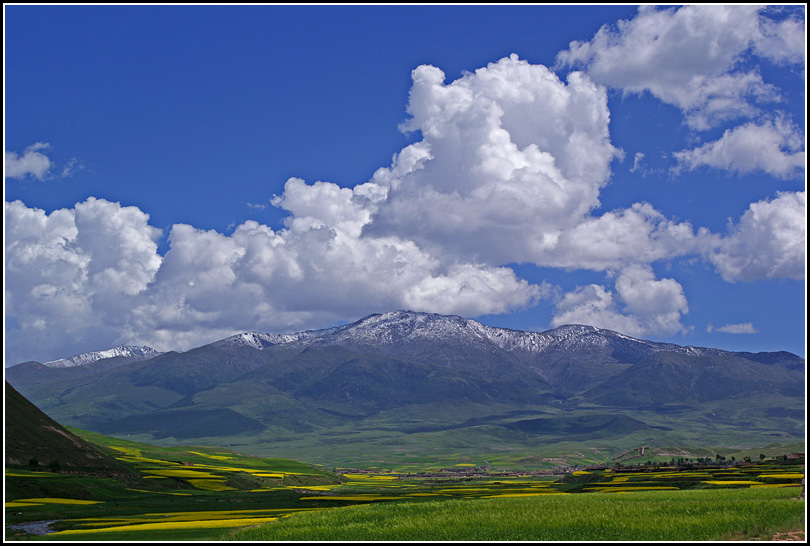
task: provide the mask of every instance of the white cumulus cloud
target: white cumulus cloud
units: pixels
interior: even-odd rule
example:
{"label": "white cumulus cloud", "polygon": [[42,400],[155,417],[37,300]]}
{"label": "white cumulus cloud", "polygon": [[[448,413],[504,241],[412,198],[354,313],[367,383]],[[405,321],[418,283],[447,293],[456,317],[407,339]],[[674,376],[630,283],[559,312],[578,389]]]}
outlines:
{"label": "white cumulus cloud", "polygon": [[755,37],[754,47],[757,54],[778,63],[785,63],[796,64],[804,62],[806,46],[806,25],[804,20],[796,16],[789,17],[781,21],[777,21],[760,16],[759,35]]}
{"label": "white cumulus cloud", "polygon": [[9,151],[5,151],[5,163],[4,161],[5,178],[24,178],[27,176],[32,176],[40,180],[44,179],[48,174],[52,166],[52,161],[40,150],[46,150],[51,146],[47,143],[35,143],[25,149],[21,156],[14,152]]}
{"label": "white cumulus cloud", "polygon": [[566,324],[587,324],[639,337],[651,335],[671,335],[689,330],[681,321],[683,315],[688,313],[688,303],[681,285],[673,279],[657,279],[649,266],[630,266],[619,272],[615,282],[615,292],[595,284],[584,286],[565,294],[557,304],[551,323],[554,327]]}
{"label": "white cumulus cloud", "polygon": [[6,340],[7,349],[14,355],[26,350],[65,356],[77,344],[90,350],[89,339],[102,340],[112,346],[118,339],[120,329],[135,302],[133,298],[144,291],[155,275],[161,263],[156,241],[161,231],[148,225],[148,215],[134,207],[123,207],[118,204],[91,198],[72,209],[61,209],[48,214],[39,209],[27,208],[20,200],[5,204],[5,316],[16,323],[18,330]]}
{"label": "white cumulus cloud", "polygon": [[422,132],[423,140],[401,151],[390,168],[380,169],[371,181],[388,189],[387,198],[380,203],[365,233],[396,234],[414,241],[424,248],[451,252],[456,258],[491,263],[535,260],[554,239],[559,229],[573,226],[597,205],[599,192],[610,176],[610,163],[620,152],[610,144],[608,125],[609,119],[605,91],[580,73],[572,73],[565,83],[544,66],[530,64],[513,55],[446,84],[444,73],[436,67],[422,66],[414,70],[408,110],[411,117],[404,125],[405,130]]}
{"label": "white cumulus cloud", "polygon": [[108,346],[120,343],[148,344],[160,350],[185,350],[243,330],[279,331],[316,326],[377,311],[402,308],[464,314],[470,316],[505,312],[534,304],[546,295],[543,288],[518,278],[510,268],[471,263],[445,263],[420,249],[414,242],[393,236],[361,237],[358,230],[368,219],[366,208],[381,195],[365,185],[344,192],[333,184],[322,183],[309,186],[291,179],[289,193],[276,202],[302,215],[288,218],[287,227],[277,231],[253,221],[242,223],[229,236],[183,224],[173,225],[168,237],[169,250],[161,258],[156,249],[160,230],[148,225],[148,216],[140,210],[95,198],[48,214],[17,201],[6,204],[6,315],[17,325],[8,344],[11,356],[35,349],[44,359],[72,354],[68,347],[101,348],[87,345],[92,341]]}
{"label": "white cumulus cloud", "polygon": [[637,203],[628,208],[608,212],[602,215],[584,218],[577,225],[558,233],[554,243],[537,262],[542,265],[572,269],[579,268],[599,271],[619,268],[632,263],[649,263],[691,253],[705,246],[708,233],[702,229],[696,233],[688,222],[675,222],[666,218],[648,203]]}
{"label": "white cumulus cloud", "polygon": [[659,9],[653,6],[642,6],[634,19],[619,21],[615,27],[603,26],[590,42],[576,41],[571,43],[569,49],[558,53],[557,65],[581,66],[597,82],[632,93],[648,92],[661,100],[682,110],[691,128],[704,130],[727,120],[755,115],[758,111],[757,103],[779,101],[779,92],[773,85],[766,83],[757,69],[743,69],[740,62],[745,54],[755,53],[773,60],[799,62],[804,59],[799,55],[799,33],[803,31],[803,23],[794,20],[778,23],[762,15],[764,7],[752,5],[688,5],[683,7]]}
{"label": "white cumulus cloud", "polygon": [[751,122],[725,131],[720,139],[690,150],[684,150],[674,154],[678,160],[681,168],[692,170],[704,166],[725,170],[741,174],[763,172],[778,178],[787,178],[795,176],[803,172],[805,164],[805,153],[803,149],[803,140],[797,127],[793,124],[781,119],[761,123]]}
{"label": "white cumulus cloud", "polygon": [[730,224],[728,232],[709,254],[709,259],[723,278],[731,282],[781,278],[804,279],[806,275],[806,192],[779,192],[775,198],[752,203],[736,224]]}

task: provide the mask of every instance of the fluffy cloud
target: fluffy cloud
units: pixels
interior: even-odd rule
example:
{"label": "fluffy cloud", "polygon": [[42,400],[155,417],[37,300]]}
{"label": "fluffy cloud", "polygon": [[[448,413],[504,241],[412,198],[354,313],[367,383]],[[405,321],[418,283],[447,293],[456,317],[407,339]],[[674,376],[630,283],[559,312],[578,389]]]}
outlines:
{"label": "fluffy cloud", "polygon": [[619,21],[615,28],[604,25],[590,42],[575,41],[556,58],[559,65],[582,66],[592,78],[598,82],[633,93],[649,92],[664,102],[676,106],[684,112],[688,124],[695,129],[704,130],[721,122],[758,113],[757,102],[779,100],[778,90],[765,82],[757,70],[739,69],[744,55],[752,53],[781,62],[803,62],[803,21],[793,19],[777,22],[764,16],[762,6],[746,5],[725,6],[715,5],[692,5],[678,8],[658,9],[653,6],[642,6],[636,17],[628,21]]}
{"label": "fluffy cloud", "polygon": [[13,152],[5,151],[5,178],[24,178],[29,175],[41,180],[45,178],[52,166],[50,159],[40,151],[47,149],[50,145],[46,143],[37,143],[26,148],[21,156]]}
{"label": "fluffy cloud", "polygon": [[492,313],[500,313],[533,305],[540,299],[551,296],[548,284],[539,287],[517,278],[513,270],[504,267],[494,268],[485,268],[469,264],[452,266],[445,274],[429,277],[407,290],[404,301],[407,308],[415,310],[476,316]]}
{"label": "fluffy cloud", "polygon": [[430,65],[414,69],[408,111],[412,117],[403,125],[407,131],[420,131],[423,140],[398,154],[391,167],[378,170],[371,182],[389,190],[363,233],[403,236],[427,249],[441,249],[441,254],[452,253],[455,259],[501,264],[513,261],[535,261],[555,239],[560,229],[573,227],[598,204],[598,193],[610,177],[610,163],[620,152],[610,144],[608,127],[609,119],[605,91],[581,73],[571,73],[566,84],[544,66],[530,64],[512,55],[446,85],[444,72]]}
{"label": "fluffy cloud", "polygon": [[311,326],[381,310],[400,308],[470,314],[498,313],[533,303],[540,294],[539,288],[517,278],[511,269],[471,264],[445,265],[419,248],[414,242],[392,236],[360,237],[360,230],[369,219],[369,209],[382,194],[367,185],[349,189],[322,182],[310,185],[293,178],[275,203],[294,213],[284,230],[276,231],[251,220],[237,227],[230,237],[180,224],[173,227],[169,237],[170,246],[153,287],[145,295],[143,308],[138,314],[137,332],[156,332],[157,337],[168,341],[174,332],[187,332],[195,328],[199,339],[214,340],[223,324],[238,329],[258,329],[268,331]]}
{"label": "fluffy cloud", "polygon": [[57,210],[48,215],[42,210],[29,208],[19,201],[5,204],[5,259],[6,317],[16,323],[19,333],[9,337],[6,344],[11,354],[16,354],[26,348],[31,352],[61,355],[76,344],[89,349],[88,339],[94,337],[112,345],[116,340],[134,302],[133,297],[143,292],[154,277],[161,263],[156,242],[161,232],[148,224],[148,216],[135,207],[122,207],[118,204],[91,198],[72,209]]}
{"label": "fluffy cloud", "polygon": [[351,189],[340,187],[333,183],[317,182],[309,186],[302,179],[292,178],[287,181],[282,195],[274,197],[273,204],[292,213],[285,223],[294,232],[301,232],[314,228],[331,227],[352,237],[359,237],[364,226],[369,223],[372,214],[376,209],[376,204],[385,199],[387,195],[386,188],[374,183],[361,184]]}
{"label": "fluffy cloud", "polygon": [[728,233],[714,250],[709,253],[709,259],[723,278],[729,282],[777,278],[804,279],[806,274],[806,192],[781,192],[773,199],[752,203],[737,224],[730,225]]}
{"label": "fluffy cloud", "polygon": [[[689,328],[682,323],[682,317],[690,310],[682,285],[673,279],[656,279],[648,263],[680,254],[703,253],[725,280],[730,282],[785,278],[802,280],[806,274],[806,239],[807,209],[805,192],[782,192],[773,199],[752,203],[737,223],[730,224],[726,235],[714,234],[702,229],[695,235],[687,224],[676,224],[664,219],[648,205],[638,205],[620,214],[609,213],[582,224],[569,232],[570,237],[560,243],[561,254],[584,268],[589,262],[594,270],[619,270],[613,292],[604,286],[594,284],[579,288],[564,295],[556,304],[551,326],[580,323],[616,330],[633,336],[668,335],[687,332]],[[746,324],[721,326],[718,331],[729,333],[756,333],[752,325]],[[647,232],[657,222],[659,227]],[[634,256],[639,261],[633,265]]]}
{"label": "fluffy cloud", "polygon": [[555,327],[567,324],[586,324],[598,327],[610,329],[637,336],[641,334],[643,330],[634,318],[620,313],[617,309],[617,303],[612,292],[607,291],[603,286],[592,284],[577,289],[564,295],[563,299],[558,303],[555,315],[551,322],[551,326]]}
{"label": "fluffy cloud", "polygon": [[565,324],[588,324],[599,327],[616,330],[632,336],[661,335],[670,335],[688,330],[681,322],[682,315],[688,312],[688,304],[681,285],[673,279],[657,279],[649,266],[631,266],[621,271],[615,281],[615,293],[602,286],[593,284],[579,288],[564,295],[557,305],[551,326],[559,326]]}
{"label": "fluffy cloud", "polygon": [[53,286],[76,295],[92,297],[130,295],[142,292],[153,278],[161,263],[156,243],[161,231],[148,225],[148,216],[135,207],[123,207],[116,203],[90,198],[71,210],[61,209],[47,215],[41,210],[28,208],[21,202],[6,203],[5,210],[7,284],[12,294],[25,294],[33,291],[48,292],[44,287]]}
{"label": "fluffy cloud", "polygon": [[793,16],[778,22],[764,17],[760,17],[759,34],[754,39],[754,47],[757,54],[778,63],[798,64],[803,62],[805,58],[806,40],[806,27],[804,19]]}
{"label": "fluffy cloud", "polygon": [[578,268],[597,270],[618,269],[629,263],[650,263],[691,253],[705,246],[709,237],[705,230],[701,230],[696,234],[688,222],[677,223],[667,219],[647,203],[637,203],[629,208],[605,213],[601,216],[584,218],[574,227],[559,232],[553,245],[537,262],[542,265],[572,269]]}
{"label": "fluffy cloud", "polygon": [[138,209],[91,198],[73,208],[46,213],[17,201],[6,204],[6,314],[18,327],[9,346],[9,355],[21,354],[35,346],[44,359],[67,355],[73,346],[88,350],[100,348],[86,345],[92,339],[96,344],[142,343],[164,350],[183,350],[230,335],[239,330],[276,331],[312,327],[381,310],[406,308],[473,315],[503,312],[533,304],[544,295],[541,288],[518,278],[511,269],[470,263],[445,264],[420,249],[414,242],[391,236],[360,237],[358,232],[369,212],[363,210],[379,196],[363,186],[345,192],[334,184],[320,183],[309,187],[294,179],[287,185],[289,192],[276,201],[302,215],[290,217],[286,229],[277,231],[253,221],[244,222],[230,236],[181,224],[173,225],[168,237],[169,249],[163,257],[158,255],[156,241],[161,232],[148,224],[148,216]]}
{"label": "fluffy cloud", "polygon": [[740,174],[763,172],[776,177],[785,178],[795,176],[804,170],[805,154],[803,150],[803,141],[796,126],[782,119],[760,123],[751,122],[726,131],[720,139],[691,150],[685,150],[674,154],[682,167],[690,170],[703,166],[726,170]]}

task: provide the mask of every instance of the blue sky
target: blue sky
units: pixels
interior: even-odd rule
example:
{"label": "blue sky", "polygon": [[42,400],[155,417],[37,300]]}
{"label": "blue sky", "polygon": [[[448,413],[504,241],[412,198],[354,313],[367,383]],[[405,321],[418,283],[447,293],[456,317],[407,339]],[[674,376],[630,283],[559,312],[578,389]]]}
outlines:
{"label": "blue sky", "polygon": [[806,323],[805,6],[629,7],[625,6],[6,6],[5,11],[5,365],[30,360],[45,361],[126,343],[182,351],[242,331],[283,332],[330,326],[372,313],[404,308],[466,316],[491,325],[539,331],[572,322],[593,324],[645,339],[746,351],[787,350],[804,356]]}

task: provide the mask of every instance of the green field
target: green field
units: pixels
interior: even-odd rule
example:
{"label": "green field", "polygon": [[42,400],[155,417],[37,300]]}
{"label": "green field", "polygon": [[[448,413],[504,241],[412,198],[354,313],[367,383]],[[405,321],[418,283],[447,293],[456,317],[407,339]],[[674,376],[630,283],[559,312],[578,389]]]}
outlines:
{"label": "green field", "polygon": [[278,522],[239,532],[233,536],[233,540],[334,541],[395,540],[422,541],[432,540],[497,541],[512,540],[531,541],[630,541],[715,540],[753,538],[769,539],[778,532],[804,528],[804,502],[795,500],[795,491],[772,489],[744,489],[630,492],[622,495],[611,493],[596,493],[584,495],[552,495],[512,498],[436,501],[424,503],[394,503],[357,507],[342,510],[295,515]]}
{"label": "green field", "polygon": [[[6,468],[5,480],[6,540],[105,541],[238,540],[708,540],[734,538],[767,538],[780,532],[804,529],[804,501],[797,499],[804,474],[804,459],[767,458],[754,464],[707,468],[692,463],[676,468],[664,461],[638,467],[621,466],[548,475],[527,471],[481,475],[482,468],[494,462],[483,456],[414,457],[399,464],[338,473],[288,459],[252,457],[223,448],[197,446],[159,447],[74,430],[134,471],[121,479],[49,472],[44,469]],[[53,521],[50,534],[36,535],[9,526],[33,521]]]}

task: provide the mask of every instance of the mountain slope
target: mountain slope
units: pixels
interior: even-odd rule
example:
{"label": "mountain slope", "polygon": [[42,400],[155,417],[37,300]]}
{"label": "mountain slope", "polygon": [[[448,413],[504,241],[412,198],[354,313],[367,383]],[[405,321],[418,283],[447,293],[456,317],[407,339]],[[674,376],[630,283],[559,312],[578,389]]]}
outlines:
{"label": "mountain slope", "polygon": [[725,398],[755,397],[770,394],[776,394],[791,397],[804,397],[804,383],[795,383],[796,374],[788,369],[771,366],[730,354],[720,354],[701,357],[664,351],[652,354],[582,395],[595,402],[616,407],[641,408],[653,408],[668,404],[687,404],[721,400]]}
{"label": "mountain slope", "polygon": [[[42,412],[6,382],[4,415],[5,423],[5,463],[7,467],[21,467],[53,470],[57,468],[68,472],[89,473],[96,475],[127,476],[132,473],[112,457],[107,456],[90,444],[76,436]],[[36,459],[37,465],[30,464]]]}

